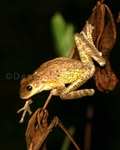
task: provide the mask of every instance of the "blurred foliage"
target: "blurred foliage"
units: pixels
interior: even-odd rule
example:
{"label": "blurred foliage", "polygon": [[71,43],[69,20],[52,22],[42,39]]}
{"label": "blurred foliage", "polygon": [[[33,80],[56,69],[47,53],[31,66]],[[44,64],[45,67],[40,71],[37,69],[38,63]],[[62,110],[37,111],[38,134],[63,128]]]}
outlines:
{"label": "blurred foliage", "polygon": [[69,53],[72,48],[73,44],[74,46],[74,41],[73,37],[75,28],[74,27],[71,23],[67,23],[64,19],[61,14],[57,12],[51,19],[51,28],[54,41],[55,50],[58,56],[68,56]]}

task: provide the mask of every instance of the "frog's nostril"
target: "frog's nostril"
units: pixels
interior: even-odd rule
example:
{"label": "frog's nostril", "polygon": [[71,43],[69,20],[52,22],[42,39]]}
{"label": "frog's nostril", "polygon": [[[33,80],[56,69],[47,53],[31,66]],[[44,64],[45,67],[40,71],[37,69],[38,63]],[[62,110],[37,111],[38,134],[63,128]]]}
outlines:
{"label": "frog's nostril", "polygon": [[25,88],[29,91],[33,90],[32,89],[32,86],[29,85]]}

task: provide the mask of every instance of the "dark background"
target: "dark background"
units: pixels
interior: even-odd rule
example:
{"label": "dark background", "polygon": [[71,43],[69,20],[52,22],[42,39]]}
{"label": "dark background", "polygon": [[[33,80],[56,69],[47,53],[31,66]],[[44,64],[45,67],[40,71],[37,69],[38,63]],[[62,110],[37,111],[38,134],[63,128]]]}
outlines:
{"label": "dark background", "polygon": [[[29,116],[27,115],[23,124],[19,124],[19,120],[22,114],[16,114],[16,111],[24,105],[24,101],[19,98],[19,94],[20,82],[22,76],[26,76],[30,74],[44,62],[53,58],[56,57],[54,50],[52,35],[50,25],[50,20],[53,15],[57,12],[61,12],[66,21],[73,23],[75,27],[77,32],[80,32],[86,21],[89,17],[93,8],[96,4],[96,0],[91,1],[89,0],[54,0],[50,1],[46,0],[31,0],[27,1],[23,0],[4,0],[0,2],[0,73],[0,149],[9,150],[26,150],[25,140],[24,136]],[[54,97],[49,104],[48,109],[50,114],[49,121],[55,116],[58,116],[62,122],[66,127],[74,126],[76,130],[75,131],[74,137],[77,142],[82,150],[84,150],[84,139],[85,125],[88,121],[86,118],[86,112],[89,105],[91,105],[94,107],[94,111],[93,120],[91,121],[92,125],[92,133],[91,150],[120,150],[120,87],[119,82],[114,91],[109,94],[98,92],[93,82],[92,85],[96,89],[96,93],[93,97],[89,97],[71,101],[63,101],[58,98],[60,97]],[[117,24],[117,41],[115,46],[111,54],[110,61],[113,69],[119,80],[120,78],[120,70],[119,72],[120,56],[120,24]],[[61,146],[65,136],[62,130],[56,127],[51,134],[48,144],[48,149],[53,150],[59,150]],[[43,92],[33,97],[32,111],[34,112],[37,108],[42,107],[49,93],[50,92]],[[116,20],[118,13],[120,9],[120,1],[106,0],[105,2],[110,8]],[[71,149],[75,149],[71,143]]]}

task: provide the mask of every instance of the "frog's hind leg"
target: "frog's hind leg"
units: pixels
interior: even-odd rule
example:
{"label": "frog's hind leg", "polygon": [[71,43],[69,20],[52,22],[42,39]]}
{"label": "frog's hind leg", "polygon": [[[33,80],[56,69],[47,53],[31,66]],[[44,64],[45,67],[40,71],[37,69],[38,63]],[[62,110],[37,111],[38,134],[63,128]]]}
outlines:
{"label": "frog's hind leg", "polygon": [[81,55],[82,51],[86,51],[88,55],[92,58],[97,62],[98,62],[100,66],[104,66],[106,64],[105,60],[102,55],[102,53],[98,51],[98,50],[95,46],[93,42],[92,33],[92,32],[94,28],[92,25],[87,22],[86,21],[86,25],[84,30],[79,33],[81,34],[77,33],[74,35],[75,42],[77,46],[80,56],[81,58]]}
{"label": "frog's hind leg", "polygon": [[73,82],[67,87],[65,87],[61,93],[59,95],[61,99],[66,99],[64,100],[69,99],[71,99],[80,98],[84,96],[90,96],[94,94],[94,89],[90,89],[76,90],[80,87],[90,79],[94,74],[95,70],[94,65],[93,68],[89,68],[87,65],[83,70],[79,78]]}

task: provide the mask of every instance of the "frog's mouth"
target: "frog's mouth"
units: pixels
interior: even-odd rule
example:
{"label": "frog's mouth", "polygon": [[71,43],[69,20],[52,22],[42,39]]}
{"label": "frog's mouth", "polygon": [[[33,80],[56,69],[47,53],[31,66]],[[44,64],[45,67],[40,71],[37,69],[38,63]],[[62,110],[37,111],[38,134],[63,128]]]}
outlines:
{"label": "frog's mouth", "polygon": [[[26,100],[32,97],[33,96],[32,87],[30,91],[30,86],[29,88],[23,89],[21,89],[19,95],[21,99],[25,99]],[[28,91],[28,89],[29,89],[29,90]]]}
{"label": "frog's mouth", "polygon": [[35,84],[33,85],[28,85],[20,90],[20,91],[19,95],[21,99],[25,99],[25,100],[29,99],[34,95],[43,91],[43,85],[42,84],[38,86],[39,85]]}
{"label": "frog's mouth", "polygon": [[19,98],[26,100],[32,97],[32,95],[30,94],[27,93],[29,92],[25,93],[27,92],[22,93],[24,92],[21,93],[21,91],[19,95],[21,97]]}
{"label": "frog's mouth", "polygon": [[44,84],[46,83],[43,84],[38,81],[33,84],[30,84],[25,87],[20,89],[20,93],[19,94],[21,99],[25,99],[26,100],[30,98],[34,95],[39,93],[43,91],[50,90],[52,90],[55,86],[55,84],[50,84],[48,83]]}

